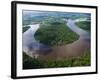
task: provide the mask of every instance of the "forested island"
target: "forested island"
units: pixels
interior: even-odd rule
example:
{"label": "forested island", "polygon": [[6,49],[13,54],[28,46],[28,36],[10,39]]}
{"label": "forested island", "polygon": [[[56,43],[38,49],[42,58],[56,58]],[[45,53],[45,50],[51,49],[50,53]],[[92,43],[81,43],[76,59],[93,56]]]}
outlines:
{"label": "forested island", "polygon": [[[43,43],[41,44],[56,48],[63,46],[67,46],[68,48],[68,49],[72,47],[73,52],[69,50],[69,52],[68,54],[75,52],[75,54],[77,54],[76,52],[78,52],[82,54],[76,57],[73,57],[57,59],[52,59],[52,57],[50,61],[50,59],[46,60],[39,59],[37,55],[37,58],[33,58],[29,56],[27,52],[23,51],[23,69],[29,69],[44,68],[48,68],[63,67],[67,67],[84,66],[90,66],[91,60],[91,58],[90,47],[86,49],[83,49],[86,47],[86,44],[84,47],[84,43],[89,45],[87,45],[88,46],[90,46],[90,42],[84,41],[85,39],[84,40],[80,38],[81,36],[79,35],[71,29],[69,27],[67,24],[67,20],[71,19],[71,20],[75,21],[75,20],[79,19],[79,20],[75,22],[75,25],[79,27],[80,29],[84,30],[88,33],[92,32],[91,31],[91,29],[90,14],[82,13],[74,13],[68,12],[70,13],[64,12],[49,12],[43,11],[45,12],[37,11],[30,11],[30,13],[26,11],[25,11],[23,15],[23,24],[22,31],[24,35],[25,33],[25,32],[29,30],[31,31],[32,25],[40,24],[39,25],[39,27],[33,36],[33,38],[40,43]],[[84,21],[82,21],[80,20],[80,19],[88,19]],[[42,51],[38,52],[41,54],[42,54]],[[77,44],[79,48],[79,50],[78,51]],[[84,50],[82,53],[81,49]],[[61,56],[57,56],[56,54],[56,57],[60,57]],[[37,45],[36,43],[35,48]],[[33,48],[33,46],[30,47]],[[27,33],[29,36],[28,32]],[[25,36],[27,37],[26,34]],[[33,42],[32,44],[34,45]],[[66,55],[66,50],[65,53]],[[44,57],[46,56],[45,54]],[[33,32],[29,32],[31,33]],[[53,50],[55,50],[54,48]],[[55,54],[53,55],[55,56]],[[75,46],[77,47],[74,47]],[[66,49],[67,51],[67,48]],[[77,51],[74,51],[75,50]]]}

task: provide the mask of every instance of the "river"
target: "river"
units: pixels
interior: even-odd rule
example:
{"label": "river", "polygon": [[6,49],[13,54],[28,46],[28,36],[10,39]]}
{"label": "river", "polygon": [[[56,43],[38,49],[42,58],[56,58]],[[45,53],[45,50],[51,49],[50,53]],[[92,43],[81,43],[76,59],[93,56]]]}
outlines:
{"label": "river", "polygon": [[37,58],[38,56],[38,54],[36,53],[40,52],[38,53],[42,52],[46,54],[47,54],[48,51],[51,51],[51,48],[48,46],[41,43],[35,39],[34,35],[35,33],[39,28],[40,27],[39,24],[35,24],[33,25],[27,25],[31,27],[27,30],[27,31],[23,33],[22,38],[22,47],[23,49],[22,50],[28,55],[32,57]]}
{"label": "river", "polygon": [[50,59],[59,59],[73,57],[79,56],[83,54],[85,50],[86,51],[89,47],[90,49],[90,33],[80,28],[76,25],[74,20],[69,19],[69,20],[66,21],[66,23],[71,30],[80,36],[80,38],[76,41],[75,41],[72,43],[66,45],[60,46],[56,46],[52,47],[45,45],[41,43],[38,42],[40,41],[35,40],[34,35],[36,31],[40,28],[39,24],[29,25],[30,27],[27,31],[23,33],[23,46],[22,44],[23,48],[23,51],[27,53],[26,54],[34,58],[45,59],[45,60]]}

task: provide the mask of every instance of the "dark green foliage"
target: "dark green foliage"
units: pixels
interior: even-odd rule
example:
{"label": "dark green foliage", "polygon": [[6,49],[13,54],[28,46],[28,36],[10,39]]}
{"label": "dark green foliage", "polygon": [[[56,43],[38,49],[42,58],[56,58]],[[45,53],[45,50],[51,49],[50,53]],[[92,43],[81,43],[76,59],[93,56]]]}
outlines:
{"label": "dark green foliage", "polygon": [[39,25],[41,26],[37,31],[35,34],[35,38],[40,41],[40,42],[45,44],[48,45],[54,46],[55,45],[62,45],[66,44],[71,43],[79,38],[79,36],[68,28],[66,24],[62,19],[58,18],[50,18],[45,20]]}
{"label": "dark green foliage", "polygon": [[23,69],[32,69],[36,68],[34,69],[38,68],[42,68],[43,66],[42,62],[37,59],[34,59],[30,57],[23,52]]}
{"label": "dark green foliage", "polygon": [[23,54],[23,69],[30,69],[43,68],[51,68],[64,67],[71,67],[84,66],[90,66],[91,64],[90,50],[88,50],[84,52],[82,56],[65,59],[57,60],[42,60],[34,59],[28,56],[24,53]]}
{"label": "dark green foliage", "polygon": [[71,59],[73,60],[72,66],[90,66],[91,65],[91,61],[90,50],[86,50],[88,51],[85,51],[83,55],[79,57]]}
{"label": "dark green foliage", "polygon": [[31,26],[27,26],[23,27],[23,33],[29,29],[30,27]]}
{"label": "dark green foliage", "polygon": [[91,31],[91,23],[88,21],[79,21],[81,22],[77,22],[76,25],[81,28],[88,31]]}

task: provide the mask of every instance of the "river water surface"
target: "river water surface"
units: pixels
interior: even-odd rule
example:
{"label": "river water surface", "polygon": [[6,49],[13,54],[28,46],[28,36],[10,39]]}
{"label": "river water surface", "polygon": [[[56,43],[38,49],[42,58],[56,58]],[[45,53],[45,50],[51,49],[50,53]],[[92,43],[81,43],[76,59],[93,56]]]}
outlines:
{"label": "river water surface", "polygon": [[73,20],[70,19],[66,21],[66,26],[67,24],[69,28],[78,35],[81,37],[76,41],[75,41],[72,43],[66,45],[60,46],[56,46],[52,47],[45,45],[41,43],[38,42],[40,41],[37,41],[34,37],[35,32],[39,29],[40,25],[39,27],[39,24],[28,25],[31,27],[27,30],[27,31],[23,33],[23,40],[22,38],[23,46],[22,44],[23,48],[23,51],[27,53],[26,54],[34,58],[44,59],[48,60],[46,59],[59,59],[73,57],[79,56],[83,54],[84,52],[85,51],[90,48],[90,33],[80,28],[76,25],[74,20]]}

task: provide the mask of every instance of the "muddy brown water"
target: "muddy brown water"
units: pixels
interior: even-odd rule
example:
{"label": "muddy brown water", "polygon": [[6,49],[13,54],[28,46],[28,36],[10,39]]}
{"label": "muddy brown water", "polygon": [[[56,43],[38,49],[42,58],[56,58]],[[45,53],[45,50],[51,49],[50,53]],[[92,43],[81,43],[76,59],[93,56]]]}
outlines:
{"label": "muddy brown water", "polygon": [[[77,33],[80,37],[77,41],[75,41],[72,43],[66,44],[68,45],[57,46],[51,47],[51,50],[49,51],[42,51],[38,49],[37,50],[33,48],[34,49],[29,50],[29,49],[26,45],[23,50],[25,51],[23,52],[27,52],[25,53],[33,58],[44,59],[44,60],[53,59],[60,59],[64,58],[62,59],[67,58],[76,57],[82,55],[83,55],[84,52],[88,49],[90,49],[90,37],[89,33],[84,30],[81,29],[76,26],[74,21],[73,20],[69,20],[68,19],[67,24],[72,31]],[[27,41],[26,35],[23,37],[25,37],[24,42],[26,38],[26,43],[30,43],[28,42]],[[29,33],[30,36],[30,32],[27,31],[26,33]],[[33,27],[32,29],[34,29]],[[29,37],[28,38],[29,40]]]}
{"label": "muddy brown water", "polygon": [[[80,39],[72,43],[67,45],[59,46],[52,47],[52,51],[47,53],[47,54],[40,52],[37,53],[40,54],[39,57],[39,59],[47,59],[45,60],[50,59],[60,59],[64,58],[62,59],[67,58],[75,57],[83,55],[84,52],[88,49],[90,49],[90,43],[85,40],[84,40],[80,38]],[[42,53],[42,54],[41,55],[41,53]]]}

